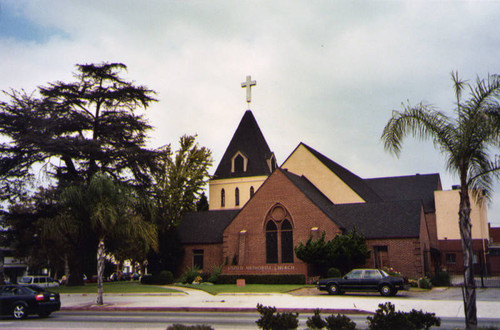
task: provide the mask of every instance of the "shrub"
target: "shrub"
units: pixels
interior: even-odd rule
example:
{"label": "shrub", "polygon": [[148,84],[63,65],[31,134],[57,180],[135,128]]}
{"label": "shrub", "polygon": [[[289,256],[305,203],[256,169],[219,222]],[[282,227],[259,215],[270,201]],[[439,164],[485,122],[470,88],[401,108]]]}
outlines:
{"label": "shrub", "polygon": [[235,284],[237,279],[245,279],[246,284],[305,284],[305,276],[302,274],[289,274],[287,275],[219,275],[216,282],[218,284]]}
{"label": "shrub", "polygon": [[428,289],[432,289],[432,285],[431,281],[427,278],[423,277],[425,278],[421,278],[418,280],[418,284],[419,288]]}
{"label": "shrub", "polygon": [[326,322],[326,328],[329,330],[335,330],[339,329],[344,330],[352,330],[356,329],[356,323],[354,322],[348,317],[344,315],[337,314],[337,316],[333,315],[328,316],[325,320]]}
{"label": "shrub", "polygon": [[440,319],[436,317],[434,313],[425,313],[424,314],[422,310],[418,311],[417,312],[414,308],[410,313],[407,314],[409,320],[415,327],[415,329],[428,329],[432,326],[436,326],[439,327],[441,323]]}
{"label": "shrub", "polygon": [[174,282],[174,277],[172,272],[167,270],[164,270],[160,272],[154,275],[157,275],[152,277],[156,278],[155,279],[156,284],[160,284],[164,285],[166,284],[170,284]]}
{"label": "shrub", "polygon": [[266,307],[258,303],[257,308],[258,312],[261,314],[261,318],[255,322],[261,328],[265,330],[272,330],[293,329],[297,329],[298,325],[298,313],[286,313],[288,312],[274,314],[276,313],[276,307]]}
{"label": "shrub", "polygon": [[450,286],[451,282],[449,273],[444,271],[439,271],[432,277],[431,281],[434,286]]}
{"label": "shrub", "polygon": [[321,310],[320,309],[316,309],[314,310],[314,314],[313,316],[308,318],[306,322],[308,329],[321,329],[325,327],[326,326],[326,322],[321,318],[320,314]]}
{"label": "shrub", "polygon": [[327,277],[330,278],[337,278],[342,276],[342,275],[339,269],[334,267],[332,267],[328,269],[327,273]]}
{"label": "shrub", "polygon": [[382,330],[389,329],[406,329],[410,330],[427,329],[434,325],[440,326],[440,319],[436,317],[434,313],[424,313],[421,311],[412,310],[411,312],[407,313],[399,311],[395,312],[395,306],[388,302],[384,304],[379,304],[379,308],[373,317],[367,317],[369,329],[378,329]]}
{"label": "shrub", "polygon": [[187,326],[180,324],[175,324],[173,325],[168,327],[167,330],[215,330],[211,327],[206,325],[201,325]]}
{"label": "shrub", "polygon": [[185,283],[192,284],[192,283],[200,274],[200,269],[198,266],[194,266],[190,268],[187,268],[186,270],[181,276],[179,280],[181,283]]}
{"label": "shrub", "polygon": [[210,275],[207,280],[208,282],[215,283],[217,282],[218,278],[222,272],[222,266],[214,266]]}

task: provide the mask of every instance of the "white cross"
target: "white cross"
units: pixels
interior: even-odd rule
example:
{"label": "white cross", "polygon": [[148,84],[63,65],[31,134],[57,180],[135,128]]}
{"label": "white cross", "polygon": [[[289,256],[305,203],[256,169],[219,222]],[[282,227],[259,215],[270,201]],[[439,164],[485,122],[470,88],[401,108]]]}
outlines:
{"label": "white cross", "polygon": [[256,86],[256,81],[252,81],[251,78],[251,76],[247,76],[246,78],[246,82],[241,83],[241,87],[244,88],[246,88],[246,99],[247,103],[250,103],[251,101],[251,88],[252,86]]}

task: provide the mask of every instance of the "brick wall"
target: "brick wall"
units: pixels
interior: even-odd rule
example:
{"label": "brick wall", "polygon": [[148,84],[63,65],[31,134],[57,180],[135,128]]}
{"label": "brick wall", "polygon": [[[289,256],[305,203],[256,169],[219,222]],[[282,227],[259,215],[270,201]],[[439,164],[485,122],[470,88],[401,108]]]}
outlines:
{"label": "brick wall", "polygon": [[[293,229],[293,247],[302,242],[306,242],[312,233],[327,232],[326,240],[332,239],[336,234],[340,233],[339,227],[334,223],[295,186],[281,171],[277,169],[255,194],[253,198],[249,201],[224,232],[223,257],[231,261],[236,254],[238,258],[238,265],[266,265],[266,217],[275,204],[280,204],[286,209],[290,216]],[[281,262],[281,249],[278,243],[278,258]],[[294,256],[294,264],[304,264]],[[266,274],[265,267],[260,273]]]}
{"label": "brick wall", "polygon": [[181,266],[179,267],[177,277],[181,274],[187,269],[193,267],[193,250],[203,250],[203,262],[204,264],[203,271],[210,272],[214,266],[219,266],[223,264],[222,251],[222,244],[185,244],[184,247],[185,252]]}
{"label": "brick wall", "polygon": [[[447,271],[451,274],[458,275],[462,275],[464,270],[463,265],[464,265],[463,258],[463,251],[462,247],[461,240],[439,240],[439,248],[441,252],[441,263],[442,269]],[[485,258],[483,250],[486,249],[486,253],[487,251],[488,242],[477,239],[478,240],[473,240],[473,248],[475,256],[474,260],[474,272],[477,276],[481,272],[481,268],[485,263],[484,257]],[[454,255],[454,261],[453,258],[451,255]],[[449,257],[446,255],[450,255]]]}
{"label": "brick wall", "polygon": [[375,246],[387,246],[387,256],[385,264],[379,266],[379,268],[385,267],[392,268],[397,271],[410,278],[419,278],[424,276],[424,257],[420,241],[416,238],[397,238],[393,239],[371,239],[367,240],[368,247],[372,252],[364,267],[371,268],[375,267],[374,252]]}

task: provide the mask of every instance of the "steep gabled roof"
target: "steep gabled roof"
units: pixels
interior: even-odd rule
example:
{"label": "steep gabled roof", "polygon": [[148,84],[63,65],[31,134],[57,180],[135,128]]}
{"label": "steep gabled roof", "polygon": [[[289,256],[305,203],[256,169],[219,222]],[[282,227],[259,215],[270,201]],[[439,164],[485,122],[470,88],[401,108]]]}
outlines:
{"label": "steep gabled roof", "polygon": [[377,193],[373,191],[371,187],[361,178],[356,175],[325,156],[314,149],[310,147],[303,143],[300,143],[308,150],[329,169],[351,188],[355,192],[364,200],[367,202],[379,202],[383,200]]}
{"label": "steep gabled roof", "polygon": [[341,219],[345,229],[352,230],[355,226],[357,231],[363,233],[365,237],[370,239],[381,238],[400,238],[419,237],[420,233],[420,226],[422,211],[422,206],[421,202],[417,200],[411,201],[398,201],[374,203],[338,204],[332,206],[329,213],[334,218],[331,220]]}
{"label": "steep gabled roof", "polygon": [[184,244],[204,244],[223,243],[223,231],[228,226],[238,213],[240,210],[225,210],[221,211],[193,212],[186,214],[177,229],[181,243]]}
{"label": "steep gabled roof", "polygon": [[365,179],[366,183],[382,197],[386,201],[417,200],[421,200],[423,204],[424,210],[427,213],[435,212],[434,191],[443,189],[442,188],[439,174],[427,174],[423,175],[417,174],[418,175],[393,177]]}
{"label": "steep gabled roof", "polygon": [[[271,173],[267,160],[271,158],[272,153],[251,111],[247,110],[244,115],[229,144],[214,174],[214,179],[220,179],[238,177],[258,176],[265,175],[270,175]],[[248,161],[246,172],[231,173],[231,161],[238,151],[247,157]]]}

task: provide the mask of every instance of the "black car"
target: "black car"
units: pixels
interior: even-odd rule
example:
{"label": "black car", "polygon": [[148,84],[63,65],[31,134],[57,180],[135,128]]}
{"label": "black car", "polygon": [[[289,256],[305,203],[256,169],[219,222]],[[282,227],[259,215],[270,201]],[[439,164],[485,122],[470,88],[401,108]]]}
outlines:
{"label": "black car", "polygon": [[400,290],[408,290],[409,288],[408,282],[405,278],[391,276],[383,270],[377,269],[354,269],[343,277],[341,278],[331,278],[319,280],[317,284],[319,290],[326,291],[330,294],[341,294],[346,291],[379,291],[382,296],[393,296]]}
{"label": "black car", "polygon": [[11,315],[16,319],[22,319],[31,314],[37,314],[41,317],[48,317],[52,312],[59,311],[61,306],[60,297],[58,293],[46,291],[42,288],[35,286],[5,285],[0,287],[0,314],[3,316]]}

